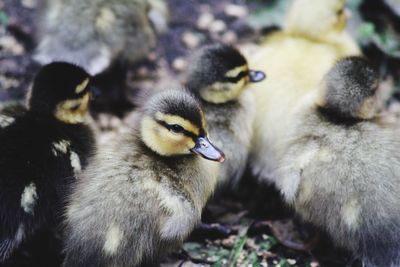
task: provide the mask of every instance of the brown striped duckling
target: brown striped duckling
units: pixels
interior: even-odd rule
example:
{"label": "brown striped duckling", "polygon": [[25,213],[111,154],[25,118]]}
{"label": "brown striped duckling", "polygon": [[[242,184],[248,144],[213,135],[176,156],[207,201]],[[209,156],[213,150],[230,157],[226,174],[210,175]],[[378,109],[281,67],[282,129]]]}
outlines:
{"label": "brown striped duckling", "polygon": [[148,0],[93,0],[89,1],[71,0],[44,0],[41,18],[38,24],[39,32],[39,43],[34,57],[39,63],[44,64],[59,60],[66,61],[80,65],[92,75],[98,74],[109,68],[118,57],[130,63],[146,58],[149,53],[156,45],[156,38],[147,14],[151,8]]}
{"label": "brown striped duckling", "polygon": [[210,136],[215,142],[227,154],[227,160],[221,167],[221,172],[218,179],[220,186],[229,185],[234,187],[238,185],[240,179],[246,167],[247,159],[252,133],[252,125],[255,114],[254,99],[252,94],[246,90],[250,82],[259,82],[265,79],[265,75],[263,72],[251,70],[248,65],[246,58],[235,48],[231,46],[220,44],[206,46],[194,54],[191,66],[188,71],[186,85],[201,101],[209,129]]}
{"label": "brown striped duckling", "polygon": [[218,163],[224,161],[224,154],[209,141],[204,115],[196,99],[183,90],[164,90],[149,97],[136,114],[136,125],[131,132],[121,137],[108,147],[99,148],[99,152],[82,175],[70,199],[66,214],[65,267],[92,266],[156,266],[161,258],[179,247],[200,220],[202,210],[213,191],[217,181]]}
{"label": "brown striped duckling", "polygon": [[80,67],[66,63],[58,62],[44,66],[35,77],[32,89],[28,99],[28,107],[20,105],[5,107],[0,114],[0,145],[2,149],[0,160],[0,266],[55,266],[60,263],[61,255],[61,242],[58,238],[61,234],[58,228],[61,221],[62,212],[68,192],[75,181],[75,177],[85,166],[94,149],[94,141],[93,132],[85,120],[87,113],[90,96],[90,75]]}
{"label": "brown striped duckling", "polygon": [[[313,105],[298,105],[297,115],[292,122],[294,126],[285,136],[285,143],[280,146],[279,165],[274,176],[276,186],[282,193],[285,199],[303,219],[324,229],[332,238],[336,245],[349,250],[368,267],[400,266],[400,244],[397,239],[400,228],[400,196],[397,191],[400,186],[400,141],[398,129],[387,124],[379,123],[379,117],[374,117],[375,111],[374,99],[376,92],[378,76],[363,58],[350,57],[342,60],[335,64],[325,77],[321,90],[326,92],[322,107],[320,102]],[[313,102],[316,98],[310,97],[307,101]]]}

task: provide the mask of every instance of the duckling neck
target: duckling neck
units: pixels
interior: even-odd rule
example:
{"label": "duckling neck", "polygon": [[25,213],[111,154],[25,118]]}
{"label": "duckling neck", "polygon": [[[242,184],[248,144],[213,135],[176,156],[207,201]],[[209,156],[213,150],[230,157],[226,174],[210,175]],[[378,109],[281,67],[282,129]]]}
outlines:
{"label": "duckling neck", "polygon": [[330,108],[322,107],[318,106],[317,109],[318,113],[331,122],[338,125],[345,125],[350,126],[358,123],[363,120],[357,118],[351,117],[338,111],[334,110]]}
{"label": "duckling neck", "polygon": [[202,101],[213,104],[223,104],[232,102],[236,102],[240,94],[240,91],[236,91],[228,89],[216,88],[218,89],[211,88],[207,88],[209,89],[201,90],[199,91],[199,95],[202,100]]}

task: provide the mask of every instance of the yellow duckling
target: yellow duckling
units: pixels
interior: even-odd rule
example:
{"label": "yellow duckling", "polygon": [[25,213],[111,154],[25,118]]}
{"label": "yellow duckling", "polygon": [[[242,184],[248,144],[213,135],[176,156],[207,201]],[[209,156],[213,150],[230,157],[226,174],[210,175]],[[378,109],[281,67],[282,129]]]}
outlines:
{"label": "yellow duckling", "polygon": [[344,10],[345,0],[328,0],[324,1],[312,0],[295,0],[290,8],[284,29],[269,35],[254,56],[249,58],[251,66],[268,74],[269,78],[265,83],[255,84],[252,91],[255,95],[257,112],[254,125],[254,134],[251,151],[250,162],[254,174],[258,175],[267,180],[276,163],[276,144],[279,143],[279,138],[288,130],[290,118],[293,114],[292,109],[299,99],[311,90],[317,88],[322,78],[338,59],[347,56],[361,54],[357,45],[344,30],[346,22],[346,14]]}

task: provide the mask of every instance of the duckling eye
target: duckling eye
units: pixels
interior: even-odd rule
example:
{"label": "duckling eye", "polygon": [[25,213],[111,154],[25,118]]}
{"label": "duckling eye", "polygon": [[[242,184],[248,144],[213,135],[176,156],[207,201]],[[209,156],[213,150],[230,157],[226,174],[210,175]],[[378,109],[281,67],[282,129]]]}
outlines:
{"label": "duckling eye", "polygon": [[337,11],[337,16],[342,16],[340,15],[344,14],[344,8],[342,8]]}
{"label": "duckling eye", "polygon": [[174,124],[169,126],[170,130],[176,133],[182,133],[184,130],[185,129],[181,126],[177,124]]}
{"label": "duckling eye", "polygon": [[226,82],[235,83],[239,82],[242,79],[246,76],[248,75],[248,71],[242,71],[235,77],[233,77],[225,76],[224,79]]}
{"label": "duckling eye", "polygon": [[80,107],[80,103],[76,103],[78,104],[74,104],[74,105],[70,107],[70,110],[75,111],[79,109]]}

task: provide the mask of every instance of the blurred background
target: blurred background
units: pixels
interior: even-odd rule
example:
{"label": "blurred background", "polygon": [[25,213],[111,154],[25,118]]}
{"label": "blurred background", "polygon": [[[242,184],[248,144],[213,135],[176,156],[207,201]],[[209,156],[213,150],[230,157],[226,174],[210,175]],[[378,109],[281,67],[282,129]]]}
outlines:
{"label": "blurred background", "polygon": [[[100,142],[107,142],[116,133],[124,130],[129,123],[129,111],[134,107],[135,91],[161,85],[168,86],[169,79],[178,77],[187,68],[188,58],[193,50],[203,45],[218,41],[238,46],[247,51],[258,44],[268,33],[282,26],[290,0],[166,0],[169,12],[165,19],[167,23],[165,28],[157,33],[158,43],[156,49],[148,55],[147,59],[128,66],[118,65],[96,78],[98,85],[105,88],[119,87],[124,91],[122,100],[120,90],[108,90],[107,101],[100,99],[95,105],[92,112],[97,126],[101,134]],[[313,266],[359,266],[358,262],[353,262],[347,253],[334,248],[327,237],[314,228],[301,222],[281,203],[279,195],[274,188],[257,186],[251,176],[247,174],[237,195],[228,193],[222,198],[211,202],[204,214],[204,221],[220,224],[208,231],[196,231],[184,247],[188,255],[180,253],[165,260],[165,266],[177,266],[184,261],[183,266]],[[348,32],[357,40],[366,56],[377,66],[384,85],[393,88],[394,96],[390,101],[394,107],[400,110],[397,98],[400,98],[400,0],[347,0],[347,5],[350,16],[347,27]],[[19,101],[23,99],[33,77],[39,66],[31,58],[37,43],[37,30],[36,23],[41,5],[40,0],[0,0],[0,101]],[[152,21],[156,24],[158,19],[156,14]]]}

